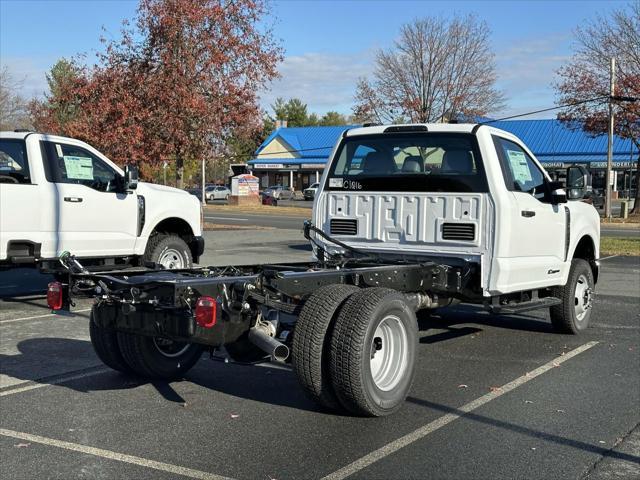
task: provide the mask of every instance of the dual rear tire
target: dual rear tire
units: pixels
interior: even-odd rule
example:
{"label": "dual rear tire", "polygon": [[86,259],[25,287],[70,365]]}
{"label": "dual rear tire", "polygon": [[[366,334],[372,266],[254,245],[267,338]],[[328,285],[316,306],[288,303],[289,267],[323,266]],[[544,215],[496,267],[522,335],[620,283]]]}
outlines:
{"label": "dual rear tire", "polygon": [[386,416],[398,410],[405,399],[412,384],[415,372],[415,360],[417,345],[417,323],[415,315],[402,294],[394,290],[383,288],[368,288],[364,289],[343,285],[330,285],[320,289],[306,301],[296,325],[293,344],[293,366],[305,393],[323,407],[335,410],[345,410],[352,414],[366,416]]}
{"label": "dual rear tire", "polygon": [[99,325],[95,322],[92,311],[90,322],[90,338],[97,356],[106,365],[113,369],[126,374],[131,374],[155,380],[180,378],[190,370],[200,358],[204,348],[200,345],[173,341],[159,337],[150,337],[118,332]]}

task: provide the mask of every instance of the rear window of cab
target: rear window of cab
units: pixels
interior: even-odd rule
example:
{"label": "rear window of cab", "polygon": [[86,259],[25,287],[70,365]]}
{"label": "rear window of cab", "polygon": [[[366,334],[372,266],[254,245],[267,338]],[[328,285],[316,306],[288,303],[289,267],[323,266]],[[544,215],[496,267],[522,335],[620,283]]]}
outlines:
{"label": "rear window of cab", "polygon": [[331,190],[438,192],[476,192],[483,193],[488,191],[486,177],[476,138],[473,134],[425,132],[421,133],[367,135],[345,138],[336,153],[327,178],[326,188]]}

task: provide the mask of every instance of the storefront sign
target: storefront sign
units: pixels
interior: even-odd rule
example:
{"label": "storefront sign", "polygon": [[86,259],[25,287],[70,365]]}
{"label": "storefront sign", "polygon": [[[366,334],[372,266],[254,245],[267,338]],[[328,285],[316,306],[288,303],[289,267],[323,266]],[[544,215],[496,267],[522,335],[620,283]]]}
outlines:
{"label": "storefront sign", "polygon": [[[622,162],[618,161],[616,162],[612,162],[612,168],[619,169],[624,169],[635,168],[638,162],[628,162],[630,161]],[[592,169],[607,169],[607,162],[590,162],[588,166]]]}
{"label": "storefront sign", "polygon": [[556,168],[563,168],[564,166],[563,162],[547,162],[541,161],[542,165],[545,169]]}
{"label": "storefront sign", "polygon": [[253,167],[255,169],[280,169],[284,168],[284,164],[254,164]]}
{"label": "storefront sign", "polygon": [[323,163],[317,163],[313,164],[303,164],[300,166],[304,169],[323,169],[325,168],[325,164]]}
{"label": "storefront sign", "polygon": [[231,187],[232,195],[237,196],[257,196],[259,192],[259,188],[258,184],[259,180],[258,178],[252,175],[247,174],[243,174],[232,178]]}

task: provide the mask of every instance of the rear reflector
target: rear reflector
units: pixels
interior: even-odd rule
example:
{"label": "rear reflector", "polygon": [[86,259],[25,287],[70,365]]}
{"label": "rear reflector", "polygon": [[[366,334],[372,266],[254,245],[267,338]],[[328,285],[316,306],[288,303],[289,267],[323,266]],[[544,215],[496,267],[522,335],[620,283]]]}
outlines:
{"label": "rear reflector", "polygon": [[48,284],[47,295],[47,304],[50,309],[55,310],[60,310],[63,305],[63,287],[62,283],[58,282],[52,282]]}
{"label": "rear reflector", "polygon": [[217,308],[217,302],[213,297],[203,296],[198,299],[196,304],[195,315],[196,321],[198,325],[204,328],[212,328],[216,324]]}

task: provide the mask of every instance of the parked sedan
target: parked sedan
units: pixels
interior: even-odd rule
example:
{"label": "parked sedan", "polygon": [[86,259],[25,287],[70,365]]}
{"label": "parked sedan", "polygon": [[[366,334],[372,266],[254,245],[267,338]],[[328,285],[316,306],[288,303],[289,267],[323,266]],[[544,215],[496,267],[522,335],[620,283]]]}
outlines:
{"label": "parked sedan", "polygon": [[269,187],[263,191],[263,196],[270,196],[277,200],[288,200],[293,197],[293,193],[290,187],[280,185]]}
{"label": "parked sedan", "polygon": [[304,199],[307,200],[313,200],[319,186],[319,183],[314,183],[307,188],[303,190]]}
{"label": "parked sedan", "polygon": [[205,192],[206,202],[210,201],[217,200],[221,199],[228,200],[231,193],[230,189],[225,186],[210,186],[206,188]]}

